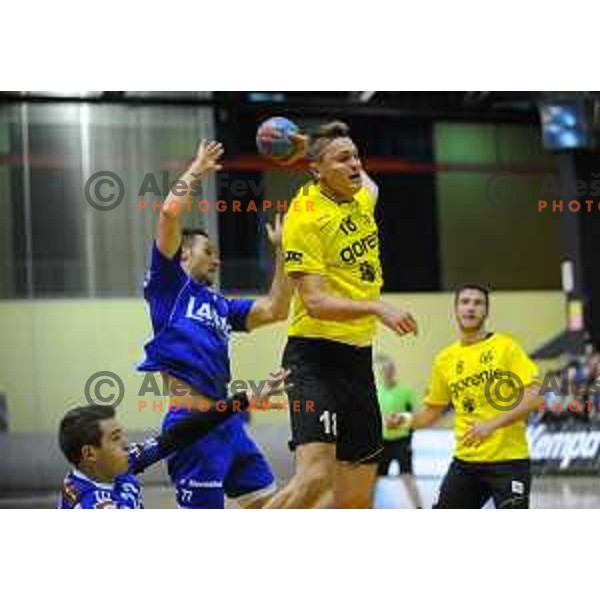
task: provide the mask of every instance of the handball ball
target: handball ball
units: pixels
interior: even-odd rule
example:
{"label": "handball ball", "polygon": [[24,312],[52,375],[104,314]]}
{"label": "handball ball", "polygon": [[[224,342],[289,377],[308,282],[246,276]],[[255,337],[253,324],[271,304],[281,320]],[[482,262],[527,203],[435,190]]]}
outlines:
{"label": "handball ball", "polygon": [[258,150],[261,154],[270,158],[280,159],[284,159],[292,155],[294,151],[294,145],[289,136],[298,132],[298,128],[295,123],[283,117],[272,117],[261,124],[257,131],[256,138],[256,142]]}

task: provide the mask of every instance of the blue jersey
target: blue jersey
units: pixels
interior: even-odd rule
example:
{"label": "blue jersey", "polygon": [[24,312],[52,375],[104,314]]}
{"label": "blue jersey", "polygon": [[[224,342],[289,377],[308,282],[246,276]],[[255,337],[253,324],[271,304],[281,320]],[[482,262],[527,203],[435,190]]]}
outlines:
{"label": "blue jersey", "polygon": [[168,455],[163,451],[156,437],[152,437],[139,444],[135,443],[130,445],[128,451],[129,469],[127,473],[116,477],[113,483],[104,483],[93,480],[76,469],[71,470],[64,479],[59,509],[85,509],[100,508],[139,509],[143,508],[141,485],[136,475]]}
{"label": "blue jersey", "polygon": [[227,299],[204,284],[196,282],[186,275],[180,264],[180,251],[171,259],[164,256],[153,243],[151,264],[144,286],[144,296],[149,306],[154,338],[144,346],[146,357],[137,368],[142,371],[164,371],[184,381],[205,396],[215,399],[225,399],[227,394],[227,386],[230,380],[229,342],[231,331],[246,331],[246,321],[254,300],[244,299]]}
{"label": "blue jersey", "polygon": [[63,482],[63,486],[59,509],[99,509],[103,508],[132,509],[143,508],[140,482],[134,475],[128,474],[118,476],[112,484],[96,482],[74,468],[68,473]]}

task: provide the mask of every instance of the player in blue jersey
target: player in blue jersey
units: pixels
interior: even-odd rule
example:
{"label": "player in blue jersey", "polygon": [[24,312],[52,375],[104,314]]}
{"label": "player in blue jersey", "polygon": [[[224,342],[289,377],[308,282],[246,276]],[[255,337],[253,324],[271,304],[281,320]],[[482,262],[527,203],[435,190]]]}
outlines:
{"label": "player in blue jersey", "polygon": [[[182,230],[183,207],[190,202],[201,178],[220,169],[219,161],[223,153],[221,143],[201,141],[196,157],[181,179],[187,187],[179,183],[176,194],[172,189],[160,212],[156,239],[152,249],[151,264],[145,283],[144,296],[149,306],[154,336],[145,346],[146,357],[139,366],[139,370],[161,372],[168,385],[172,400],[184,405],[189,400],[196,402],[201,398],[214,402],[226,397],[230,374],[229,342],[231,331],[249,331],[287,318],[292,289],[283,269],[280,220],[276,219],[274,227],[267,226],[267,233],[276,251],[276,266],[273,281],[268,295],[258,300],[226,298],[212,288],[220,262],[216,248],[203,230]],[[225,495],[247,508],[260,508],[275,491],[274,476],[265,458],[246,431],[241,415],[225,422],[200,441],[170,458],[168,462],[169,474],[176,488],[178,505],[188,508],[223,508]],[[187,417],[185,411],[166,414],[162,430]],[[174,389],[187,389],[186,394],[174,393]]]}
{"label": "player in blue jersey", "polygon": [[137,475],[151,465],[198,440],[231,417],[246,410],[250,402],[263,403],[272,394],[277,392],[280,385],[287,377],[288,371],[279,371],[268,380],[257,397],[245,393],[237,394],[227,400],[214,404],[204,411],[194,410],[164,433],[156,437],[151,437],[141,443],[128,444],[122,428],[115,417],[115,409],[109,406],[86,406],[73,409],[66,413],[61,422],[59,430],[59,442],[62,452],[73,467],[64,480],[59,508],[68,509],[115,508],[132,509],[143,508],[141,488]]}

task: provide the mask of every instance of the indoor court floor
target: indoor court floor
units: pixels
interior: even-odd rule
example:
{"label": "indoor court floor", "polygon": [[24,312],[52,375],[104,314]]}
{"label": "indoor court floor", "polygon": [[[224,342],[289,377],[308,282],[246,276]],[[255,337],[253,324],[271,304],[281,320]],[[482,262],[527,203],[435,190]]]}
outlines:
{"label": "indoor court floor", "polygon": [[[600,477],[572,477],[534,477],[531,508],[600,508]],[[378,481],[375,498],[375,508],[384,509],[402,509],[410,507],[402,482],[394,477],[386,477]],[[41,493],[24,497],[0,497],[0,508],[56,508],[57,493]],[[173,490],[166,486],[157,486],[149,485],[144,488],[145,508],[176,508]],[[437,478],[419,478],[417,481],[426,507],[429,508],[434,500],[441,481]],[[227,508],[238,508],[232,502]]]}

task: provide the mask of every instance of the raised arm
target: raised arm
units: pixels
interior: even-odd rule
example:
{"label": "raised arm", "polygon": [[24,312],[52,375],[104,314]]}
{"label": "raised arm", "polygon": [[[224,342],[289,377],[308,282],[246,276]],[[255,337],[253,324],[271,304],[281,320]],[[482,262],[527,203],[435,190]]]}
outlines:
{"label": "raised arm", "polygon": [[181,244],[181,223],[183,216],[183,208],[192,198],[199,188],[199,183],[205,175],[220,170],[222,165],[217,164],[223,153],[223,147],[219,142],[202,140],[198,147],[196,156],[187,170],[180,178],[176,186],[171,190],[162,207],[159,218],[156,238],[158,250],[165,256],[171,258],[175,255]]}
{"label": "raised arm", "polygon": [[291,282],[284,272],[284,263],[282,247],[282,227],[280,214],[276,214],[274,226],[267,224],[267,233],[275,251],[275,271],[270,290],[267,296],[256,301],[249,312],[246,325],[248,330],[287,319],[292,291]]}
{"label": "raised arm", "polygon": [[379,189],[377,185],[363,169],[361,172],[362,183],[364,187],[368,190],[374,199],[375,204],[377,202],[379,194]]}

